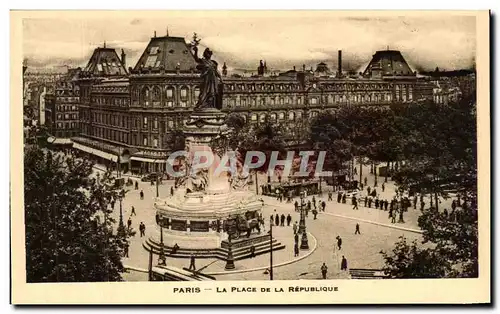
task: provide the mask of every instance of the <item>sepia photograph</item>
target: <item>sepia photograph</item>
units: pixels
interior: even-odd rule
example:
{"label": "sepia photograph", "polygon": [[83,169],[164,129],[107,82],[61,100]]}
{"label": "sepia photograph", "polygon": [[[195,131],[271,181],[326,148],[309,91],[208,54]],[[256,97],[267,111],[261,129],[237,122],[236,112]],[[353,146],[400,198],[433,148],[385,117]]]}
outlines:
{"label": "sepia photograph", "polygon": [[[436,282],[435,301],[452,299],[438,285],[468,287],[489,301],[490,264],[489,11],[233,11],[157,11],[153,13],[125,11],[11,11],[13,87],[11,167],[11,213],[13,288],[19,296],[30,290],[85,282],[93,295],[111,287],[100,284],[118,282],[141,294],[159,286],[173,297],[192,298],[192,303],[226,303],[244,296],[241,303],[271,303],[288,298],[289,303],[344,303],[347,289],[352,303],[358,286],[366,291],[395,284],[382,301],[403,302],[397,295],[399,289],[419,283],[424,291]],[[103,303],[128,302],[124,295],[120,299],[101,297]],[[56,303],[70,302],[62,295],[49,299]],[[14,299],[29,303],[26,295]]]}

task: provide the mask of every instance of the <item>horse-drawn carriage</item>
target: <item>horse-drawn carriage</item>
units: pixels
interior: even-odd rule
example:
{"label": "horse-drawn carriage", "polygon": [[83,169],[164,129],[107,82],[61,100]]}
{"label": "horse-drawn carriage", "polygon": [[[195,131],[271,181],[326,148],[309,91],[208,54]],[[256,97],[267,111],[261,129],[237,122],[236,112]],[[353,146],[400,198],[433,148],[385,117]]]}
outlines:
{"label": "horse-drawn carriage", "polygon": [[260,228],[260,224],[259,217],[257,212],[246,212],[245,215],[237,215],[233,217],[230,217],[224,221],[223,226],[223,230],[228,233],[231,237],[231,239],[239,239],[241,235],[246,234],[246,238],[250,237],[251,233],[254,229],[259,233],[261,232]]}

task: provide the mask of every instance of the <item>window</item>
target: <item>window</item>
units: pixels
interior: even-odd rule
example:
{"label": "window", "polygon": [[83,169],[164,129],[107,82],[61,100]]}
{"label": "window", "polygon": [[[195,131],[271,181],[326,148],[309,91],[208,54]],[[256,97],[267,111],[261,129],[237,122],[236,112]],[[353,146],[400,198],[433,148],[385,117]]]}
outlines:
{"label": "window", "polygon": [[155,65],[157,58],[157,56],[148,56],[147,60],[146,61],[145,65],[146,69],[148,67],[153,67]]}
{"label": "window", "polygon": [[186,107],[187,106],[187,102],[185,101],[180,101],[180,107]]}
{"label": "window", "polygon": [[257,115],[256,114],[252,114],[251,117],[251,121],[256,121],[257,119]]}
{"label": "window", "polygon": [[295,115],[294,112],[289,112],[288,116],[288,120],[292,121],[295,119]]}
{"label": "window", "polygon": [[150,54],[157,54],[159,50],[159,47],[151,47],[150,50]]}
{"label": "window", "polygon": [[266,115],[265,114],[261,114],[260,117],[259,121],[262,123],[264,123],[266,120]]}
{"label": "window", "polygon": [[302,118],[302,112],[297,112],[296,117],[297,115],[297,120],[303,119]]}
{"label": "window", "polygon": [[302,104],[302,99],[303,98],[299,97],[297,99],[297,104],[300,105]]}
{"label": "window", "polygon": [[69,114],[65,114],[64,117],[65,120],[69,119]]}
{"label": "window", "polygon": [[153,147],[158,147],[158,138],[154,137],[156,138],[153,138]]}
{"label": "window", "polygon": [[317,98],[311,98],[311,104],[315,105],[316,103],[317,105],[318,100],[317,102]]}
{"label": "window", "polygon": [[143,139],[143,146],[147,146],[148,144],[148,140],[146,136],[144,136]]}
{"label": "window", "polygon": [[168,128],[171,129],[174,127],[174,124],[172,120],[169,120],[168,123]]}
{"label": "window", "polygon": [[143,120],[143,128],[147,128],[148,122],[148,121],[147,117],[144,117]]}
{"label": "window", "polygon": [[277,117],[276,113],[271,113],[270,115],[270,119],[273,121],[274,121],[278,118]]}
{"label": "window", "polygon": [[188,91],[186,87],[181,88],[181,92],[180,90],[181,96],[183,98],[187,98],[187,93]]}
{"label": "window", "polygon": [[199,87],[195,87],[194,92],[194,97],[197,98],[199,97],[200,93],[200,89]]}
{"label": "window", "polygon": [[173,94],[174,90],[173,88],[167,88],[166,93],[166,97],[169,98],[173,98]]}
{"label": "window", "polygon": [[[285,103],[284,98],[280,98],[280,104],[283,105]],[[283,88],[283,86],[280,87]]]}
{"label": "window", "polygon": [[173,102],[171,101],[167,101],[167,106],[169,107],[173,107]]}
{"label": "window", "polygon": [[154,129],[158,129],[158,122],[157,118],[154,119],[154,123],[153,127]]}
{"label": "window", "polygon": [[285,118],[285,113],[284,112],[280,112],[278,115],[279,119],[282,120]]}

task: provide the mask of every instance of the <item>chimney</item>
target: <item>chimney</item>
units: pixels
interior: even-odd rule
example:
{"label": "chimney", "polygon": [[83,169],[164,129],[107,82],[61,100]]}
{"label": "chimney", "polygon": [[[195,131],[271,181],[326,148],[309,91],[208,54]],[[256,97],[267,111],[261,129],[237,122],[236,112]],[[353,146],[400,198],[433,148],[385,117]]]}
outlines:
{"label": "chimney", "polygon": [[342,50],[339,50],[338,53],[338,72],[340,78],[342,75]]}
{"label": "chimney", "polygon": [[123,49],[121,49],[121,62],[124,68],[126,69],[126,54],[125,54]]}
{"label": "chimney", "polygon": [[305,72],[306,71],[306,67],[304,63],[302,67],[304,69],[301,71]]}
{"label": "chimney", "polygon": [[294,65],[293,67],[293,71],[296,71],[296,67]]}

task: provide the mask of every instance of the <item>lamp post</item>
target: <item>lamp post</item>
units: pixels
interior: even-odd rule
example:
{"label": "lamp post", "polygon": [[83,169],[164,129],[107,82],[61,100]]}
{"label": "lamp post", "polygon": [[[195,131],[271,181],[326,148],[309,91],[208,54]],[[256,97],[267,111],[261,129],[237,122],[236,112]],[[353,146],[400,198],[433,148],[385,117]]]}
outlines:
{"label": "lamp post", "polygon": [[272,231],[274,223],[274,222],[272,219],[270,222],[270,259],[270,270],[269,274],[270,276],[270,280],[273,280],[273,242]]}
{"label": "lamp post", "polygon": [[305,219],[304,206],[303,197],[301,193],[301,216],[299,228],[299,232],[302,234],[301,240],[300,249],[304,250],[308,250],[309,248],[307,234],[305,222]]}
{"label": "lamp post", "polygon": [[305,222],[304,203],[304,193],[302,190],[300,193],[300,216],[299,227],[298,231],[300,234],[304,233],[306,229]]}
{"label": "lamp post", "polygon": [[125,229],[123,221],[123,220],[122,201],[125,193],[123,189],[119,192],[118,196],[119,202],[120,214],[118,230],[117,229],[119,237],[120,236],[124,236],[125,234]]}
{"label": "lamp post", "polygon": [[163,220],[160,220],[160,251],[158,260],[158,264],[161,265],[166,265],[166,259],[164,251],[163,231],[163,227],[162,226]]}
{"label": "lamp post", "polygon": [[233,253],[232,254],[232,249],[231,234],[228,234],[228,250],[227,257],[226,261],[225,270],[231,270],[235,269]]}

